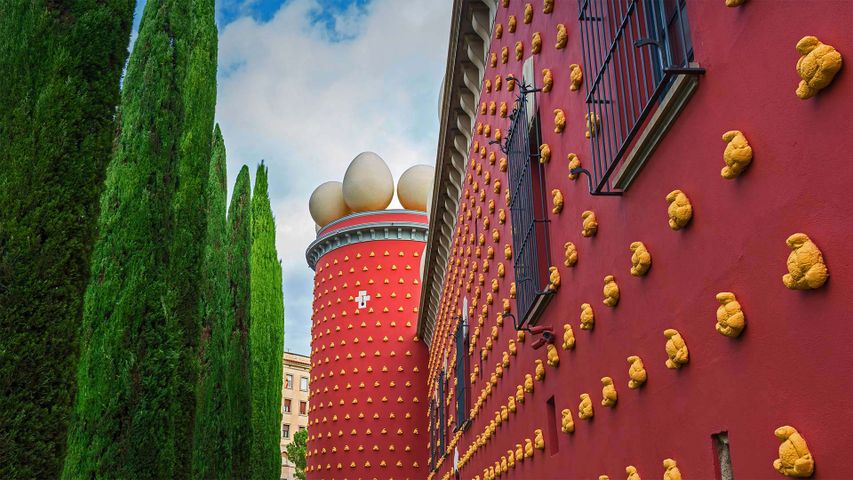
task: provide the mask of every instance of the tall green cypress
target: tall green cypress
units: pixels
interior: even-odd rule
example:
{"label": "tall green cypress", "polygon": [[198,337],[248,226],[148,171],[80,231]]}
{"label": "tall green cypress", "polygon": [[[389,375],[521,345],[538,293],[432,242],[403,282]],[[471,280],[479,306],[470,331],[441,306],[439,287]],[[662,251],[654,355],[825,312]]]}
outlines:
{"label": "tall green cypress", "polygon": [[177,401],[178,414],[174,419],[176,423],[176,445],[178,476],[183,477],[191,473],[198,364],[198,342],[201,334],[200,283],[205,246],[202,240],[207,232],[206,200],[210,167],[216,99],[216,81],[218,38],[216,25],[214,0],[179,0],[174,3],[176,14],[180,15],[186,29],[185,35],[176,38],[179,53],[183,61],[175,63],[175,68],[181,76],[179,86],[183,108],[182,128],[177,150],[178,160],[175,175],[177,186],[172,202],[173,222],[174,227],[169,254],[169,275],[168,280],[171,315],[175,316],[180,334]]}
{"label": "tall green cypress", "polygon": [[252,249],[251,185],[248,166],[244,165],[238,174],[233,191],[228,213],[228,232],[229,238],[228,257],[231,309],[234,318],[229,346],[229,360],[227,377],[231,417],[230,423],[233,441],[232,459],[233,465],[233,478],[245,479],[249,478],[251,438],[251,402],[249,334],[251,310],[250,278]]}
{"label": "tall green cypress", "polygon": [[228,238],[226,226],[226,150],[218,124],[214,131],[212,154],[207,190],[207,204],[206,213],[208,220],[202,271],[199,279],[201,286],[201,313],[202,325],[198,354],[200,363],[199,367],[193,453],[193,478],[204,479],[223,479],[232,477],[233,432],[229,425],[232,418],[230,397],[234,393],[228,383],[229,364],[234,361],[229,347],[234,321],[230,297],[228,267]]}
{"label": "tall green cypress", "polygon": [[266,480],[276,478],[280,475],[281,464],[279,434],[281,417],[282,362],[284,330],[284,313],[282,283],[282,271],[275,247],[275,226],[268,194],[268,170],[262,163],[257,170],[252,199],[251,315],[249,338],[251,364],[252,426],[251,478]]}
{"label": "tall green cypress", "polygon": [[[206,223],[187,213],[194,207],[203,218],[212,129],[212,100],[201,96],[211,94],[214,67],[205,63],[215,62],[215,34],[212,0],[148,0],[123,84],[120,129],[113,157],[107,171],[106,189],[101,198],[100,235],[93,252],[91,278],[85,299],[75,415],[69,433],[63,477],[152,478],[184,478],[190,475],[191,461],[197,338],[200,324],[196,290],[187,294],[189,281],[197,284],[201,253]],[[193,233],[196,246],[187,246],[185,229]],[[186,305],[195,297],[192,310]]]}
{"label": "tall green cypress", "polygon": [[91,254],[96,235],[99,199],[112,146],[121,71],[125,63],[135,0],[86,1],[0,0],[0,361],[0,478],[56,478],[62,466],[66,433],[73,406],[78,348],[78,335],[83,309],[83,296],[89,279]]}

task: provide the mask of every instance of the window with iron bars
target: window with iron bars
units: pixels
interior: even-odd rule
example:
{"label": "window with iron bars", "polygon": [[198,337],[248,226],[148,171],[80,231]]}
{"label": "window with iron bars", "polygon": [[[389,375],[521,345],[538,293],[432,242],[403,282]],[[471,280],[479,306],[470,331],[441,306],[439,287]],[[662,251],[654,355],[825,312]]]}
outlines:
{"label": "window with iron bars", "polygon": [[470,394],[468,390],[470,383],[466,381],[468,368],[467,367],[469,356],[466,355],[468,348],[467,327],[466,322],[467,318],[464,317],[459,320],[455,336],[456,353],[455,378],[456,383],[455,387],[456,403],[456,429],[464,428],[465,423],[468,419],[468,401]]}
{"label": "window with iron bars", "polygon": [[541,142],[540,124],[538,112],[529,110],[532,98],[537,90],[526,84],[519,86],[519,94],[514,111],[510,116],[511,124],[505,144],[501,147],[508,159],[509,207],[512,227],[513,263],[516,288],[516,327],[533,322],[553,292],[546,291],[550,263],[549,254],[547,203],[543,166],[539,161],[539,149]]}
{"label": "window with iron bars", "polygon": [[584,173],[589,177],[591,193],[599,195],[618,195],[610,177],[677,76],[705,73],[693,63],[693,48],[688,21],[686,0],[578,0],[586,95],[588,126],[592,157],[589,169],[578,169],[575,173]]}

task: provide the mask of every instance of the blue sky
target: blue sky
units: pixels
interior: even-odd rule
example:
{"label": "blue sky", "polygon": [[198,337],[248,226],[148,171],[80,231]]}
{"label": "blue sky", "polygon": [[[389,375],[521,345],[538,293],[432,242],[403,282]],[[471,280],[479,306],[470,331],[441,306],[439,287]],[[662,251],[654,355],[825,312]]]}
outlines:
{"label": "blue sky", "polygon": [[[308,198],[315,187],[328,180],[341,180],[348,164],[360,151],[375,151],[387,161],[395,179],[413,164],[434,164],[438,124],[437,107],[439,90],[445,66],[452,0],[217,0],[217,22],[219,29],[218,91],[216,119],[222,129],[227,149],[229,185],[243,164],[248,165],[252,174],[262,159],[269,168],[271,202],[276,220],[276,246],[282,262],[285,305],[285,349],[304,354],[309,353],[313,272],[308,267],[303,253],[316,234],[308,210]],[[137,4],[134,31],[138,28],[144,0]]]}

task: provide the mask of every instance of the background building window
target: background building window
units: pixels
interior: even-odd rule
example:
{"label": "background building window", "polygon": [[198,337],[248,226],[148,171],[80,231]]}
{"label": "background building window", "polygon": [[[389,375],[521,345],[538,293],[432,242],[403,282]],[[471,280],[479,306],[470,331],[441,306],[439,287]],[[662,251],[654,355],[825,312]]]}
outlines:
{"label": "background building window", "polygon": [[307,402],[305,401],[300,401],[299,404],[299,414],[302,415],[307,415]]}
{"label": "background building window", "polygon": [[288,424],[283,424],[282,427],[282,438],[290,438],[290,425]]}
{"label": "background building window", "polygon": [[299,387],[300,391],[307,392],[308,390],[309,381],[308,377],[300,377],[300,382]]}
{"label": "background building window", "polygon": [[284,399],[283,402],[283,413],[291,413],[291,399]]}
{"label": "background building window", "polygon": [[287,374],[285,375],[284,388],[287,389],[293,389],[293,375],[291,374]]}

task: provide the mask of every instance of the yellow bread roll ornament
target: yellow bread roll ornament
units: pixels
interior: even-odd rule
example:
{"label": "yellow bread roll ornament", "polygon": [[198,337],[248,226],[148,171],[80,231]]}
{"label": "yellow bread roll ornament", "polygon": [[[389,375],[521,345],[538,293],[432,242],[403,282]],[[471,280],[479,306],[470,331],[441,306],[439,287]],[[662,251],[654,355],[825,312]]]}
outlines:
{"label": "yellow bread roll ornament", "polygon": [[778,457],[773,463],[773,467],[781,474],[789,477],[802,478],[807,478],[812,476],[814,472],[815,462],[805,440],[799,432],[793,426],[783,426],[778,428],[774,431],[774,435],[781,441],[778,451]]}
{"label": "yellow bread roll ornament", "polygon": [[499,74],[495,76],[494,85],[494,89],[496,92],[501,90],[503,78],[500,74]]}
{"label": "yellow bread roll ornament", "polygon": [[647,380],[647,373],[644,367],[644,364],[639,356],[629,356],[626,361],[630,364],[628,374],[630,379],[628,383],[629,388],[634,389],[640,388]]}
{"label": "yellow bread roll ornament", "polygon": [[635,466],[628,465],[625,470],[627,475],[626,480],[641,480],[641,479]]}
{"label": "yellow bread roll ornament", "polygon": [[542,70],[543,79],[542,86],[542,92],[547,93],[551,91],[553,86],[553,75],[551,70],[547,68]]}
{"label": "yellow bread roll ornament", "polygon": [[583,80],[583,73],[581,67],[577,64],[572,64],[569,66],[570,72],[570,91],[578,91],[582,84]]}
{"label": "yellow bread roll ornament", "polygon": [[795,233],[787,238],[786,242],[791,251],[787,260],[788,273],[783,276],[783,282],[786,287],[793,290],[817,289],[823,286],[828,278],[828,270],[823,258],[822,253],[815,243],[804,233]]}
{"label": "yellow bread roll ornament", "polygon": [[540,32],[534,32],[532,36],[531,43],[531,50],[533,54],[537,54],[541,53],[542,41]]}
{"label": "yellow bread roll ornament", "polygon": [[526,437],[525,441],[524,452],[524,458],[529,458],[533,457],[534,453],[534,445],[531,439]]}
{"label": "yellow bread roll ornament", "polygon": [[716,312],[716,331],[721,334],[728,337],[735,338],[739,336],[745,326],[745,317],[740,304],[737,300],[734,293],[730,292],[721,292],[716,295],[716,299],[720,304]]}
{"label": "yellow bread roll ornament", "polygon": [[600,128],[600,116],[597,112],[593,112],[585,114],[585,122],[587,129],[585,133],[585,138],[591,138],[596,135]]}
{"label": "yellow bread roll ornament", "polygon": [[552,202],[553,204],[552,213],[557,214],[561,213],[563,209],[564,203],[564,199],[562,194],[559,189],[553,189],[551,193],[552,193]]}
{"label": "yellow bread roll ornament", "polygon": [[586,303],[581,305],[580,324],[580,328],[583,330],[592,330],[594,327],[594,312],[590,304]]}
{"label": "yellow bread roll ornament", "polygon": [[563,336],[562,348],[565,350],[570,350],[574,348],[575,344],[575,339],[572,327],[570,324],[563,324],[564,331]]}
{"label": "yellow bread roll ornament", "polygon": [[543,13],[547,14],[551,14],[553,12],[554,6],[554,1],[556,0],[544,0],[543,3]]}
{"label": "yellow bread roll ornament", "polygon": [[534,390],[534,386],[533,379],[532,375],[528,373],[529,374],[525,374],[524,385],[524,392],[527,393],[532,393]]}
{"label": "yellow bread roll ornament", "polygon": [[546,286],[546,291],[550,292],[554,292],[558,290],[561,284],[561,279],[559,271],[554,265],[549,268],[549,283],[547,287]]}
{"label": "yellow bread roll ornament", "polygon": [[551,156],[551,151],[550,146],[546,143],[540,144],[539,150],[540,154],[539,155],[539,161],[542,165],[550,162]]}
{"label": "yellow bread roll ornament", "polygon": [[543,363],[541,359],[534,359],[535,365],[535,379],[538,381],[544,381],[546,373]]}
{"label": "yellow bread roll ornament", "polygon": [[663,466],[664,470],[663,480],[682,480],[682,476],[680,470],[678,469],[676,461],[670,458],[668,458],[663,461]]}
{"label": "yellow bread roll ornament", "polygon": [[615,281],[614,275],[609,275],[604,278],[604,283],[603,292],[604,298],[603,303],[608,306],[614,307],[618,304],[620,297],[620,293],[619,288]]}
{"label": "yellow bread roll ornament", "polygon": [[557,24],[557,41],[555,45],[555,49],[563,49],[566,47],[568,39],[567,30],[565,24]]}
{"label": "yellow bread roll ornament", "polygon": [[583,420],[591,419],[594,415],[593,405],[591,400],[589,394],[584,393],[580,395],[580,403],[578,409],[578,417]]}
{"label": "yellow bread roll ornament", "polygon": [[666,363],[667,368],[676,369],[689,362],[689,353],[685,341],[678,331],[674,329],[668,329],[664,331],[664,336],[668,339],[665,345],[665,349],[668,356]]}
{"label": "yellow bread roll ornament", "polygon": [[563,409],[561,413],[561,431],[564,433],[574,433],[574,423],[571,411],[570,409]]}
{"label": "yellow bread roll ornament", "polygon": [[[497,54],[496,52],[492,52],[490,56],[490,65],[492,68],[497,67],[498,61]],[[488,90],[486,91],[491,91],[491,87],[492,86],[488,85]]]}
{"label": "yellow bread roll ornament", "polygon": [[565,114],[563,110],[558,108],[553,110],[554,116],[554,125],[555,123],[554,132],[557,133],[561,133],[565,130],[566,124],[566,119]]}
{"label": "yellow bread roll ornament", "polygon": [[501,39],[503,35],[503,24],[499,23],[495,25],[495,35],[496,39]]}
{"label": "yellow bread roll ornament", "polygon": [[524,46],[522,41],[517,41],[515,44],[515,59],[520,62],[523,58],[524,54]]}
{"label": "yellow bread roll ornament", "polygon": [[805,36],[797,43],[796,49],[801,56],[796,65],[796,70],[801,79],[795,94],[802,99],[807,99],[812,97],[830,84],[842,66],[842,55],[833,47],[823,43],[814,36]]}
{"label": "yellow bread roll ornament", "polygon": [[507,46],[503,46],[501,50],[501,62],[502,64],[506,64],[508,63],[509,55],[509,51]]}
{"label": "yellow bread roll ornament", "polygon": [[582,236],[589,238],[594,236],[597,234],[598,226],[597,217],[593,211],[587,210],[582,213],[582,230],[581,232]]}
{"label": "yellow bread roll ornament", "polygon": [[525,24],[529,24],[532,22],[533,16],[533,7],[531,3],[526,3],[525,6],[523,19]]}
{"label": "yellow bread roll ornament", "polygon": [[536,429],[534,432],[534,447],[540,450],[544,450],[545,444],[543,433],[541,429]]}
{"label": "yellow bread roll ornament", "polygon": [[556,346],[552,344],[548,344],[546,348],[547,360],[548,365],[552,367],[559,367],[560,359],[557,350]]}
{"label": "yellow bread roll ornament", "polygon": [[514,33],[516,31],[517,25],[517,19],[515,15],[510,15],[508,18],[508,24],[507,22],[508,30],[510,33]]}
{"label": "yellow bread roll ornament", "polygon": [[636,276],[643,276],[647,274],[651,266],[651,256],[643,242],[638,241],[630,244],[629,249],[632,253],[631,260],[632,266],[630,270],[631,275]]}
{"label": "yellow bread roll ornament", "polygon": [[613,381],[611,377],[602,377],[601,382],[603,386],[602,391],[602,397],[601,405],[607,407],[612,407],[616,405],[618,397]]}
{"label": "yellow bread roll ornament", "polygon": [[728,7],[738,7],[746,3],[747,0],[725,0],[725,5]]}
{"label": "yellow bread roll ornament", "polygon": [[571,180],[575,180],[579,177],[580,173],[571,173],[575,169],[581,168],[581,163],[578,157],[575,153],[569,153],[567,157],[568,161],[568,168],[569,172],[568,177]]}
{"label": "yellow bread roll ornament", "polygon": [[746,138],[741,131],[733,130],[723,134],[722,139],[727,144],[723,154],[723,159],[726,166],[721,170],[721,176],[726,179],[733,179],[740,175],[747,167],[751,162],[753,158],[753,151]]}
{"label": "yellow bread roll ornament", "polygon": [[669,225],[672,230],[680,230],[689,224],[692,218],[693,212],[692,204],[687,196],[680,190],[674,190],[666,196],[666,200],[669,204],[667,212],[669,219]]}
{"label": "yellow bread roll ornament", "polygon": [[578,258],[578,253],[575,244],[571,242],[566,242],[564,245],[564,262],[563,262],[566,267],[572,267],[576,265]]}

